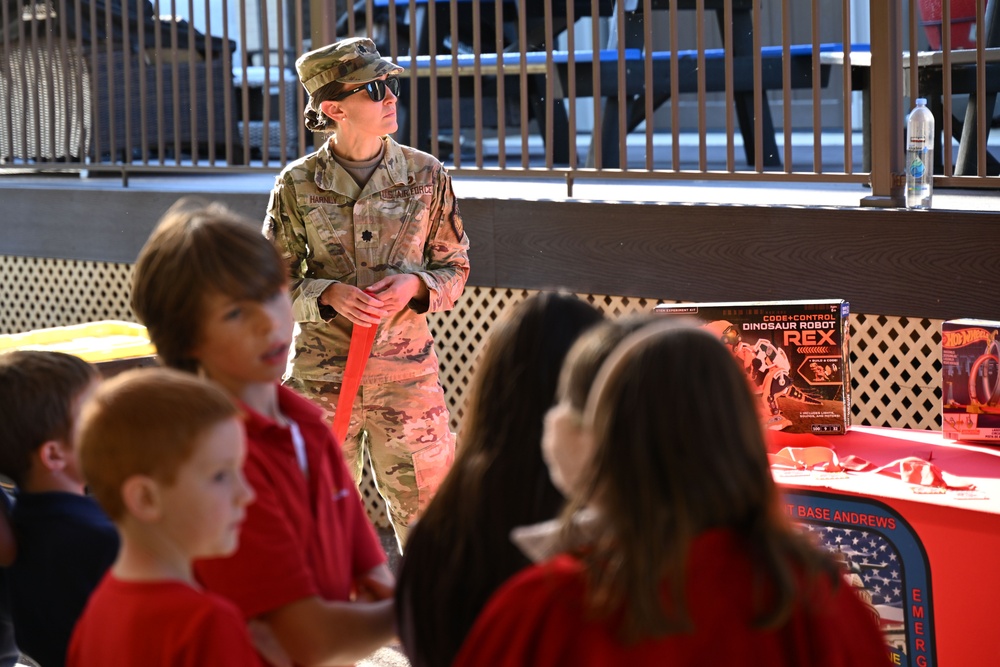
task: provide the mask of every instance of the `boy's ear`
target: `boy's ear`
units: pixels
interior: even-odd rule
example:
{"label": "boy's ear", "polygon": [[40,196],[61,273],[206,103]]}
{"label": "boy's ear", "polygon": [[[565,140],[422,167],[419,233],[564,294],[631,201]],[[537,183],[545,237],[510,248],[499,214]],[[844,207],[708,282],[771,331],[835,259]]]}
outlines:
{"label": "boy's ear", "polygon": [[156,522],[160,517],[160,489],[156,481],[146,475],[133,475],[125,480],[122,486],[121,492],[124,505],[128,512],[142,522]]}
{"label": "boy's ear", "polygon": [[66,468],[70,460],[71,452],[61,441],[55,440],[48,440],[41,445],[36,451],[36,455],[39,462],[46,471],[53,472],[60,471]]}

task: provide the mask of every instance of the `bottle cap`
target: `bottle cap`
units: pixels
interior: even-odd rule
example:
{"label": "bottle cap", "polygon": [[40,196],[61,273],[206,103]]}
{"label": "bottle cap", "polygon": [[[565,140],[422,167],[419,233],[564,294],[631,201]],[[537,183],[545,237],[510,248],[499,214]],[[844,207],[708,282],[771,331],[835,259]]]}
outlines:
{"label": "bottle cap", "polygon": [[918,106],[926,106],[927,101],[926,98],[920,97],[922,98],[917,98],[914,103]]}

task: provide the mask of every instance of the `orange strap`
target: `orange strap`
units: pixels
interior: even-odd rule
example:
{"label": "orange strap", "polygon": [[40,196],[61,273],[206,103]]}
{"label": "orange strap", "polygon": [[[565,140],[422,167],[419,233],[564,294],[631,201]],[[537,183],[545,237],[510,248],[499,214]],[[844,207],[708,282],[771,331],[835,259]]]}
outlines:
{"label": "orange strap", "polygon": [[343,378],[335,412],[332,429],[335,436],[341,444],[346,436],[354,404],[364,370],[369,358],[377,329],[377,325],[364,326],[354,325],[352,331],[351,340]]}

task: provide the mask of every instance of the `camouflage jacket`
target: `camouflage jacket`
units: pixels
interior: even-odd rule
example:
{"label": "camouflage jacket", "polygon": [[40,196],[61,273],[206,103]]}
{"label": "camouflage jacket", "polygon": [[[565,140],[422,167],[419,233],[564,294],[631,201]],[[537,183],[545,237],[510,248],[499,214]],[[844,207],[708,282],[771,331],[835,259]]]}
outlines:
{"label": "camouflage jacket", "polygon": [[294,314],[300,328],[295,340],[291,374],[300,379],[339,382],[343,375],[353,324],[345,318],[336,316],[328,321],[321,316],[317,297],[333,282],[343,282],[363,288],[390,274],[414,273],[426,284],[429,293],[428,304],[411,304],[380,324],[362,382],[373,385],[438,372],[438,362],[425,313],[451,309],[462,292],[469,272],[468,243],[449,176],[436,158],[386,138],[384,157],[364,189],[334,160],[328,145],[290,164],[278,175],[269,203],[262,232],[275,243],[290,268]]}

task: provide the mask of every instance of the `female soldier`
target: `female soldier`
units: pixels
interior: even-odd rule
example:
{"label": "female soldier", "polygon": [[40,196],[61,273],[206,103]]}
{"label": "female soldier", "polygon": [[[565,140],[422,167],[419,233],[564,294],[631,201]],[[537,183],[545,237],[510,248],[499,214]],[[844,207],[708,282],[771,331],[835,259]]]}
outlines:
{"label": "female soldier", "polygon": [[295,320],[299,324],[285,383],[318,402],[331,418],[340,394],[353,327],[378,327],[342,448],[355,481],[360,481],[365,452],[369,453],[377,486],[385,501],[401,549],[408,526],[430,499],[453,460],[454,436],[438,375],[438,362],[425,313],[451,309],[462,292],[469,272],[468,243],[448,174],[436,158],[396,142],[389,135],[397,130],[396,108],[400,66],[381,57],[370,39],[353,37],[302,55],[295,65],[308,95],[305,128],[331,135],[318,150],[288,165],[276,179],[264,224],[264,235],[275,242],[290,269]]}

